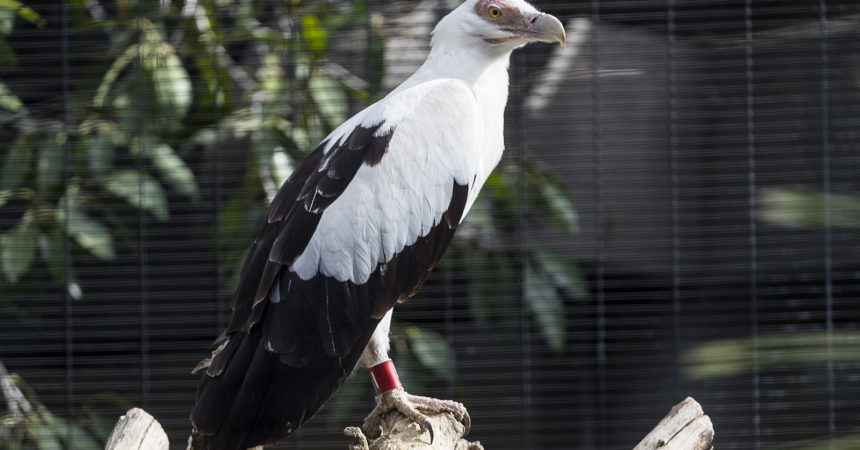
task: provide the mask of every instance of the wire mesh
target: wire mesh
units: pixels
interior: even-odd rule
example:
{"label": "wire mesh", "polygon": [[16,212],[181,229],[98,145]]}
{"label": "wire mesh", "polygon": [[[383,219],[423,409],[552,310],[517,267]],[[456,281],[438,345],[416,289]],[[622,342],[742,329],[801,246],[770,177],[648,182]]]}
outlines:
{"label": "wire mesh", "polygon": [[[713,419],[720,448],[854,448],[860,440],[857,376],[860,371],[859,263],[860,7],[849,1],[595,0],[587,2],[533,2],[567,23],[568,48],[533,45],[514,53],[506,121],[506,155],[444,258],[417,295],[396,309],[392,352],[410,392],[465,402],[473,419],[472,437],[490,448],[631,448],[678,400],[693,395]],[[335,126],[394,87],[423,61],[433,24],[457,2],[293,2],[241,1],[80,2],[39,0],[0,8],[0,359],[31,400],[65,421],[57,438],[63,447],[101,444],[116,417],[132,405],[143,406],[161,421],[178,449],[187,435],[197,379],[189,373],[226,323],[237,273],[273,193],[294,165]],[[373,405],[372,388],[361,368],[323,410],[281,448],[329,448],[348,444],[340,429],[358,424]],[[0,446],[34,437],[7,432]]]}

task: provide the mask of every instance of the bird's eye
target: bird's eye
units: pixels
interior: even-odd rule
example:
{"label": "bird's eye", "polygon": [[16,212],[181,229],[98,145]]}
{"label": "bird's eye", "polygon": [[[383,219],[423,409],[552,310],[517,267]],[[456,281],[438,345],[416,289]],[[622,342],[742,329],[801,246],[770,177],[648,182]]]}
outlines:
{"label": "bird's eye", "polygon": [[501,17],[502,15],[502,10],[498,7],[494,5],[491,5],[488,9],[488,14],[490,18],[497,19]]}

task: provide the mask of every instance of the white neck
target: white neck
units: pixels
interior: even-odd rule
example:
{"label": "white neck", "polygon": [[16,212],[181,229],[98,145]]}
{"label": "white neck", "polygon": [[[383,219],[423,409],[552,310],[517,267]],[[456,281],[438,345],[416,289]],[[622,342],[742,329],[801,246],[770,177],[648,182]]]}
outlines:
{"label": "white neck", "polygon": [[434,45],[425,61],[419,69],[394,91],[400,91],[429,80],[444,78],[460,79],[474,88],[488,82],[492,84],[501,83],[507,92],[508,78],[507,70],[512,50],[507,50],[496,53],[487,54],[486,48],[471,48],[467,47],[453,48],[443,45]]}
{"label": "white neck", "polygon": [[424,64],[408,79],[389,95],[431,80],[446,78],[460,79],[470,86],[475,94],[482,110],[484,129],[480,168],[474,179],[465,211],[469,210],[486,179],[501,159],[504,148],[504,112],[508,97],[509,83],[508,66],[513,49],[501,49],[495,53],[488,53],[485,45],[475,47],[465,46],[449,47],[436,42]]}

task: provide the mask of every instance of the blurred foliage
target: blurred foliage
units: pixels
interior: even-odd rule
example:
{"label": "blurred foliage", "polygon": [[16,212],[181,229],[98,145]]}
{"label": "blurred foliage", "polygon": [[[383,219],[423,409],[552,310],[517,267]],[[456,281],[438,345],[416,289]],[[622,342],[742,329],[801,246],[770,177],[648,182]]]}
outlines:
{"label": "blurred foliage", "polygon": [[[33,390],[17,374],[8,374],[0,362],[0,383],[7,405],[7,414],[0,417],[0,450],[35,449],[43,450],[76,449],[89,450],[104,447],[105,442],[114,425],[114,416],[100,414],[90,405],[85,405],[72,420],[62,418],[52,413],[41,403]],[[123,410],[129,407],[127,402],[105,394],[99,401],[108,403],[112,406]]]}
{"label": "blurred foliage", "polygon": [[[177,204],[222,204],[211,230],[212,252],[222,257],[221,277],[230,281],[223,291],[230,292],[269,200],[300,160],[351,113],[382,96],[382,35],[369,18],[367,1],[273,2],[242,0],[101,3],[85,0],[70,0],[68,12],[76,29],[105,38],[89,51],[97,56],[86,62],[88,71],[98,77],[77,76],[63,97],[62,113],[49,113],[16,93],[14,83],[6,83],[0,70],[0,143],[6,150],[0,161],[0,214],[16,218],[12,227],[0,231],[0,281],[8,290],[39,277],[44,268],[73,300],[85,299],[87,286],[76,277],[76,261],[86,257],[106,264],[139,251],[138,230],[142,220],[175,224]],[[588,289],[573,260],[559,251],[521,243],[522,226],[540,225],[567,236],[577,231],[577,216],[564,187],[548,168],[529,160],[524,168],[507,159],[487,182],[482,196],[455,239],[456,253],[470,255],[461,268],[475,322],[485,327],[521,327],[522,294],[532,319],[551,351],[563,352],[565,340],[564,299],[585,297]],[[396,323],[391,337],[404,373],[423,366],[426,370],[402,375],[418,391],[426,380],[454,380],[454,352],[445,336],[415,324]],[[41,28],[46,21],[37,12],[14,0],[0,0],[0,59],[12,69],[18,58],[8,40],[22,24]],[[367,29],[364,72],[356,75],[331,59],[333,38],[354,29]],[[25,430],[46,449],[68,444],[55,430],[76,428],[43,409],[11,428]],[[239,181],[223,187],[201,186],[221,160],[218,152],[227,146],[248,149]],[[367,389],[351,380],[332,404],[345,404]],[[542,211],[540,218],[520,218],[531,209]],[[29,305],[17,304],[12,309],[26,317]],[[90,443],[90,430],[80,430]]]}
{"label": "blurred foliage", "polygon": [[788,445],[781,445],[773,448],[777,450],[857,450],[860,446],[860,434],[849,434],[831,439],[824,437],[816,439],[805,440]]}
{"label": "blurred foliage", "polygon": [[589,294],[587,284],[575,261],[560,248],[552,248],[542,243],[522,242],[530,233],[523,235],[524,227],[529,230],[543,229],[554,230],[561,241],[578,231],[578,218],[565,187],[554,175],[550,169],[535,160],[529,159],[522,166],[516,161],[506,158],[488,179],[480,197],[473,207],[458,233],[454,246],[465,257],[461,258],[469,287],[468,291],[471,312],[479,325],[500,325],[512,331],[511,336],[518,336],[516,330],[520,325],[521,297],[548,347],[556,353],[563,352],[566,332],[564,308],[565,299],[585,299]]}
{"label": "blurred foliage", "polygon": [[699,379],[742,375],[752,372],[754,367],[764,370],[775,367],[798,366],[805,366],[843,361],[860,361],[860,332],[846,331],[837,331],[832,333],[820,332],[777,333],[760,335],[754,340],[748,337],[716,340],[694,347],[685,354],[686,374],[689,379]]}
{"label": "blurred foliage", "polygon": [[[201,200],[200,169],[187,164],[185,156],[203,149],[210,159],[224,141],[237,142],[252,149],[246,185],[261,184],[270,198],[295,163],[346,117],[350,97],[365,99],[371,94],[343,81],[343,73],[333,74],[326,62],[327,36],[349,25],[364,24],[364,2],[320,2],[296,7],[278,3],[274,12],[268,4],[243,1],[187,4],[185,8],[144,2],[116,10],[117,17],[97,17],[92,5],[79,0],[70,8],[80,29],[101,30],[111,40],[104,44],[105,55],[96,61],[103,76],[76,79],[66,100],[64,117],[39,117],[0,79],[0,104],[6,151],[0,181],[0,206],[25,204],[20,223],[0,236],[2,273],[6,281],[16,284],[40,258],[77,299],[83,294],[74,274],[75,255],[88,254],[106,261],[114,260],[119,252],[135,253],[138,246],[127,219],[137,210],[156,221],[170,220],[170,192],[195,202]],[[226,204],[243,212],[227,209],[215,230],[223,235],[254,227],[248,224],[262,213],[247,213],[249,205],[259,204],[256,190],[240,189]],[[14,32],[14,14],[40,25],[40,15],[14,1],[0,3],[0,30],[5,37]],[[301,17],[299,24],[279,19],[267,25],[255,18],[276,12],[285,17]],[[14,61],[14,54],[4,39],[0,44],[6,61]],[[226,252],[232,263],[243,257],[244,247]],[[76,244],[68,254],[64,242],[66,236]],[[289,14],[287,7],[301,8]]]}
{"label": "blurred foliage", "polygon": [[828,226],[840,228],[860,229],[860,196],[847,194],[839,194],[805,190],[783,189],[769,189],[762,192],[759,197],[759,202],[761,206],[759,214],[760,220],[771,224],[792,227],[821,227]]}
{"label": "blurred foliage", "polygon": [[[753,337],[748,336],[715,340],[700,344],[686,351],[684,355],[684,369],[687,379],[696,380],[747,375],[755,370],[765,371],[774,369],[815,367],[831,363],[860,361],[860,332],[843,330],[837,330],[832,332],[818,331],[764,334]],[[761,191],[758,197],[758,219],[765,223],[782,227],[819,229],[827,227],[850,229],[860,229],[860,196],[798,189],[772,188]],[[823,449],[858,449],[858,435],[844,435],[833,437],[824,437],[777,447],[784,449],[802,450]]]}

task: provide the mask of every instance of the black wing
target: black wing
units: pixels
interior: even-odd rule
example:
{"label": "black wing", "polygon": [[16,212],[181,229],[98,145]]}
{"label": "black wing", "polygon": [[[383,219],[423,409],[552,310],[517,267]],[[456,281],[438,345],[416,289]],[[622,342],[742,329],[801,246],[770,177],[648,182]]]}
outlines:
{"label": "black wing", "polygon": [[198,369],[206,369],[198,385],[197,403],[191,415],[193,448],[221,449],[246,448],[275,442],[286,437],[316,413],[345,380],[356,364],[379,321],[395,302],[414,293],[446,249],[461,218],[468,198],[468,186],[452,183],[451,202],[440,223],[376,269],[365,283],[342,282],[319,274],[306,281],[287,268],[308,246],[323,213],[344,191],[363,164],[376,165],[383,159],[394,130],[375,136],[381,125],[368,127],[356,127],[342,143],[324,154],[325,142],[310,154],[283,185],[270,206],[262,231],[258,235],[242,269],[239,285],[233,298],[233,314],[229,325],[215,343],[212,358],[201,363]]}

